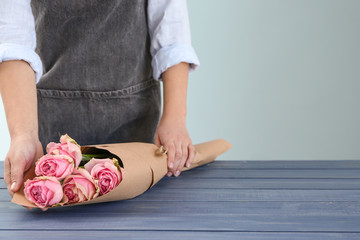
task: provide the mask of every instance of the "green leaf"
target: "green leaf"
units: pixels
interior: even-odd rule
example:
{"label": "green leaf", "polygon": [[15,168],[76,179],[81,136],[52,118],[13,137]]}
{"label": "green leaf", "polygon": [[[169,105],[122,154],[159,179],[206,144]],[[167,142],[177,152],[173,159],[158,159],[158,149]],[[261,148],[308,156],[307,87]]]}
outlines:
{"label": "green leaf", "polygon": [[122,166],[120,167],[124,168],[122,161],[117,155],[113,154],[107,150],[94,147],[88,147],[83,151],[82,156],[83,156],[80,165],[81,166],[85,165],[87,162],[91,160],[91,158],[97,158],[102,159],[107,158],[111,159],[114,158],[118,160],[119,166]]}

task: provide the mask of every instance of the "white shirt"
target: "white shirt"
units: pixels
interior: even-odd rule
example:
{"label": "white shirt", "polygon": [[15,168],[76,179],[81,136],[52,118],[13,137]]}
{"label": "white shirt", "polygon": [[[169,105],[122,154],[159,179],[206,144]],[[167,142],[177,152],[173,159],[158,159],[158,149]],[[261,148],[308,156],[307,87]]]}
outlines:
{"label": "white shirt", "polygon": [[[147,10],[148,16],[148,28],[151,41],[150,52],[152,56],[153,77],[157,80],[161,80],[161,74],[170,67],[182,62],[186,62],[190,64],[190,71],[195,70],[200,64],[197,56],[191,44],[191,39],[189,21],[186,0],[148,0],[148,6]],[[36,36],[34,18],[30,4],[32,0],[0,0],[0,62],[10,60],[23,60],[28,62],[35,72],[36,83],[39,81],[43,73],[43,67],[42,62],[39,56],[35,51],[36,45]]]}

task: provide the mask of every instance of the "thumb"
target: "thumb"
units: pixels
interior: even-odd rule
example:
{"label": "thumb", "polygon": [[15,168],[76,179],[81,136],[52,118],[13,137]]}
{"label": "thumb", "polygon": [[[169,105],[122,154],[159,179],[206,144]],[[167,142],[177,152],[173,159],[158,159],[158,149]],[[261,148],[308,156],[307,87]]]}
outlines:
{"label": "thumb", "polygon": [[11,164],[11,186],[10,190],[13,192],[14,192],[18,191],[23,183],[23,179],[24,171],[25,166],[23,161],[15,161],[13,162],[17,164]]}

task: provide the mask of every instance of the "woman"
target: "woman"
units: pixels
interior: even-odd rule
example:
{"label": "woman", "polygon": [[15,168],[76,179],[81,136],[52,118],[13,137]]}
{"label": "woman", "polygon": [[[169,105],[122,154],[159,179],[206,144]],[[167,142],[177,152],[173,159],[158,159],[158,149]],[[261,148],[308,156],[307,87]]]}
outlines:
{"label": "woman", "polygon": [[[158,146],[163,145],[168,148],[168,176],[178,176],[184,166],[190,165],[194,157],[194,149],[186,127],[186,98],[188,74],[189,69],[195,69],[199,62],[191,46],[187,12],[185,0],[115,0],[111,1],[93,0],[72,1],[68,0],[32,0],[23,1],[1,0],[0,22],[0,90],[4,105],[11,141],[10,148],[5,160],[5,181],[11,195],[19,189],[23,181],[23,175],[33,162],[43,154],[47,143],[51,141],[58,141],[58,134],[68,134],[81,145],[136,141],[153,142]],[[162,116],[161,111],[160,81],[164,81],[164,103]]]}

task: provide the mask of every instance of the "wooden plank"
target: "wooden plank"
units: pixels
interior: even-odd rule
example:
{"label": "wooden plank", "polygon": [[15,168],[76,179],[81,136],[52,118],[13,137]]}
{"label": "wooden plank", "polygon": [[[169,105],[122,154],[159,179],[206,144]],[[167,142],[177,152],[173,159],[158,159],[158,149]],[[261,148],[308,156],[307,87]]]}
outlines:
{"label": "wooden plank", "polygon": [[124,239],[141,240],[145,239],[152,240],[186,240],[188,239],[195,240],[227,239],[246,240],[312,240],[310,239],[319,240],[356,240],[360,239],[360,233],[316,233],[288,232],[284,233],[280,232],[226,232],[208,231],[204,232],[192,231],[94,231],[88,230],[90,231],[0,231],[0,239],[16,239],[39,240],[60,239],[58,240],[69,239],[85,240],[98,239]]}
{"label": "wooden plank", "polygon": [[246,179],[261,178],[300,178],[304,179],[313,178],[315,179],[320,178],[345,178],[349,179],[351,178],[356,179],[360,179],[360,170],[358,169],[298,169],[239,169],[208,169],[205,171],[201,171],[194,169],[190,171],[184,172],[179,176],[183,176],[187,178],[234,178],[241,179],[248,178]]}
{"label": "wooden plank", "polygon": [[[132,230],[132,232],[153,230],[166,231],[206,231],[211,233],[215,231],[232,232],[230,231],[243,232],[255,231],[260,232],[322,232],[334,233],[333,237],[343,237],[345,232],[359,232],[359,202],[272,202],[264,202],[260,204],[255,202],[231,202],[223,203],[219,202],[211,203],[192,202],[187,205],[180,201],[175,203],[167,202],[138,202],[128,201],[105,203],[91,205],[51,209],[46,212],[35,210],[30,211],[17,205],[6,203],[0,203],[1,218],[0,225],[0,230],[45,230],[70,231],[80,232],[76,230],[86,231],[90,229],[102,232],[107,230],[114,231],[120,230],[125,231]],[[298,235],[304,237],[313,235]],[[334,234],[341,231],[340,235]],[[277,236],[277,233],[273,237]]]}
{"label": "wooden plank", "polygon": [[86,230],[90,229],[99,231],[108,230],[122,230],[145,231],[152,230],[175,231],[258,231],[285,232],[289,231],[304,232],[359,232],[359,226],[360,216],[332,216],[312,214],[303,214],[305,215],[287,213],[259,214],[252,213],[248,214],[244,213],[238,214],[217,214],[210,208],[207,213],[202,213],[194,212],[190,213],[167,211],[163,211],[156,209],[140,212],[128,213],[114,212],[110,212],[103,214],[88,211],[79,213],[75,212],[49,211],[45,212],[37,211],[32,212],[27,210],[19,213],[3,213],[0,223],[0,229],[7,230],[50,230],[61,229],[62,231],[75,230]]}
{"label": "wooden plank", "polygon": [[[59,208],[49,209],[48,212],[58,213],[63,217],[67,216],[70,217],[72,213],[81,214],[90,212],[96,214],[100,214],[117,213],[122,215],[127,214],[147,214],[154,213],[155,215],[164,216],[169,213],[177,213],[184,216],[194,214],[210,214],[227,216],[228,214],[241,217],[245,214],[267,216],[267,215],[298,216],[330,216],[334,217],[355,216],[360,216],[360,202],[308,202],[295,201],[291,202],[275,201],[252,202],[254,201],[242,202],[184,202],[180,199],[179,201],[137,201],[129,200],[118,202],[114,202],[94,204],[79,206],[71,206]],[[9,202],[0,202],[0,212],[3,214],[37,214],[35,209],[31,211],[22,207]]]}
{"label": "wooden plank", "polygon": [[[216,188],[233,189],[233,188],[240,189],[311,189],[328,189],[349,190],[351,189],[356,190],[360,190],[360,179],[275,179],[271,178],[265,179],[234,179],[216,178],[200,179],[196,180],[196,184],[194,184],[194,179],[185,177],[173,178],[164,177],[163,179],[156,184],[153,188],[189,189],[201,189],[208,188],[212,189]],[[0,189],[5,189],[6,187],[5,182],[0,179]]]}
{"label": "wooden plank", "polygon": [[223,160],[214,162],[199,168],[199,169],[208,168],[214,168],[237,169],[300,169],[356,169],[360,169],[360,159],[358,160],[260,160],[238,161],[227,161]]}
{"label": "wooden plank", "polygon": [[[134,201],[177,201],[180,199],[185,202],[192,201],[209,201],[213,202],[218,201],[359,201],[360,197],[360,190],[296,190],[288,189],[290,190],[278,189],[273,190],[263,189],[205,189],[164,189],[154,188],[135,198]],[[0,189],[0,201],[10,201],[10,196],[6,189]]]}
{"label": "wooden plank", "polygon": [[216,161],[205,166],[208,168],[228,168],[232,169],[236,168],[245,169],[300,169],[298,168],[307,169],[341,169],[345,168],[356,169],[354,168],[360,169],[360,159],[358,160],[305,160],[307,161],[301,160],[260,160],[238,161]]}
{"label": "wooden plank", "polygon": [[274,190],[240,189],[183,189],[180,191],[177,189],[162,189],[157,188],[149,190],[138,199],[143,201],[150,200],[175,201],[179,199],[183,201],[358,201],[360,198],[360,190],[294,190],[290,189],[288,190],[278,189]]}
{"label": "wooden plank", "polygon": [[332,179],[336,178],[353,179],[360,179],[360,169],[338,169],[340,170],[332,169],[270,169],[210,169],[204,170],[192,169],[192,170],[183,172],[179,177],[193,178],[196,179],[202,178],[206,179],[211,178],[234,178],[239,179],[270,178],[281,178],[304,179],[312,178],[315,179],[321,179],[328,178]]}
{"label": "wooden plank", "polygon": [[197,179],[195,183],[194,178],[180,177],[176,178],[164,178],[153,187],[156,188],[186,189],[205,189],[207,188],[212,189],[216,188],[231,189],[287,189],[317,189],[322,190],[326,189],[343,190],[347,189],[360,190],[360,179],[285,179],[276,179],[272,178],[258,179],[238,179],[232,178],[228,179],[224,178],[219,178]]}

